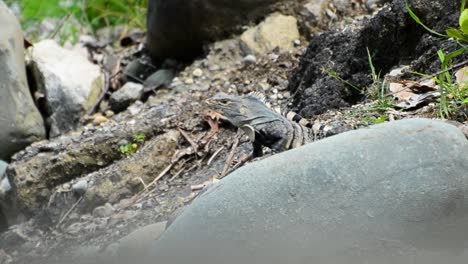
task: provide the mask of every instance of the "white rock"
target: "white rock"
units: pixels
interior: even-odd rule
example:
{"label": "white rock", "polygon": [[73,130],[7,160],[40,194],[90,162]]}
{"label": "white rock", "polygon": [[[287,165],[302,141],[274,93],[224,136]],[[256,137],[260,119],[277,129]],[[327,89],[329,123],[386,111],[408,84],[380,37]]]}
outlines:
{"label": "white rock", "polygon": [[198,77],[198,78],[202,76],[203,75],[203,71],[199,68],[195,69],[192,73],[192,74],[194,77]]}
{"label": "white rock", "polygon": [[261,54],[265,54],[277,47],[282,51],[288,51],[293,49],[294,45],[294,41],[300,38],[296,18],[289,16],[285,16],[278,13],[274,13],[268,17],[261,23],[257,26],[246,31],[241,35],[241,44],[246,53],[253,54],[251,53]]}
{"label": "white rock", "polygon": [[69,131],[75,129],[79,122],[80,116],[90,108],[97,100],[102,90],[104,84],[104,80],[99,66],[93,64],[85,57],[75,51],[67,50],[61,47],[53,40],[45,40],[35,44],[31,51],[31,63],[33,75],[39,91],[45,95],[49,118],[47,120],[50,125],[50,136],[55,137],[61,134]]}
{"label": "white rock", "polygon": [[87,191],[88,187],[88,182],[85,180],[79,180],[79,181],[73,184],[72,187],[72,191],[80,195],[84,194]]}

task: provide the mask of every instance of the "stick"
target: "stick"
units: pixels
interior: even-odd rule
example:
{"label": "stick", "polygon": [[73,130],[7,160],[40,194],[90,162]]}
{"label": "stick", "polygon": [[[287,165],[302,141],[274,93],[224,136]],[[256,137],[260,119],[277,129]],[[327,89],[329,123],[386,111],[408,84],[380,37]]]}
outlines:
{"label": "stick", "polygon": [[181,129],[182,128],[177,127],[177,129],[182,135],[190,144],[194,150],[195,152],[196,155],[199,148],[199,146],[190,138],[186,132]]}
{"label": "stick", "polygon": [[220,148],[209,158],[209,159],[207,163],[208,166],[210,166],[212,162],[221,151],[224,150],[224,146]]}
{"label": "stick", "polygon": [[231,173],[243,165],[248,161],[252,159],[253,155],[252,154],[248,154],[248,155],[241,159],[237,164],[233,166],[229,172],[230,173]]}
{"label": "stick", "polygon": [[83,198],[83,196],[81,196],[72,206],[65,214],[60,220],[56,226],[55,228],[58,228],[62,223],[68,216],[76,207],[81,201]]}
{"label": "stick", "polygon": [[238,136],[235,140],[234,145],[233,143],[232,149],[227,159],[224,167],[222,172],[220,176],[220,178],[223,178],[227,173],[233,158],[235,153],[237,149],[237,147],[239,143],[239,139]]}
{"label": "stick", "polygon": [[88,110],[87,115],[92,115],[97,109],[97,108],[101,102],[104,98],[108,91],[110,86],[110,81],[109,74],[104,70],[103,69],[104,77],[104,88],[96,102],[92,105],[92,107]]}

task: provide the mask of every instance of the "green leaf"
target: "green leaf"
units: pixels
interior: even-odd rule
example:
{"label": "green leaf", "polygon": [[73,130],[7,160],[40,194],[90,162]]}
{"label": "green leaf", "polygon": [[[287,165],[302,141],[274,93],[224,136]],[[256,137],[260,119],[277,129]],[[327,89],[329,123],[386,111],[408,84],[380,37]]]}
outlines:
{"label": "green leaf", "polygon": [[462,11],[465,10],[465,0],[461,0],[461,5],[460,12],[464,12]]}
{"label": "green leaf", "polygon": [[387,116],[383,115],[381,116],[375,120],[375,124],[385,123],[383,122],[387,121]]}
{"label": "green leaf", "polygon": [[461,31],[466,34],[468,34],[468,9],[465,9],[461,14],[459,18],[459,22]]}
{"label": "green leaf", "polygon": [[443,37],[447,37],[447,36],[437,32],[426,26],[419,18],[411,9],[407,1],[408,0],[404,0],[406,8],[408,12],[414,21],[420,25],[425,29],[431,33],[438,36]]}
{"label": "green leaf", "polygon": [[464,33],[457,29],[451,28],[450,28],[446,30],[446,32],[447,36],[452,38],[456,40],[465,41],[463,42],[468,42],[468,36],[464,34]]}

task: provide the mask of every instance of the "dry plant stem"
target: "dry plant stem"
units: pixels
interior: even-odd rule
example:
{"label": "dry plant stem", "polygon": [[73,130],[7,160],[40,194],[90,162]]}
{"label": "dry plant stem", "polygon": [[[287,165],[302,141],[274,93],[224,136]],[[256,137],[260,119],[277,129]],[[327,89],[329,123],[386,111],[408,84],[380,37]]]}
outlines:
{"label": "dry plant stem", "polygon": [[231,173],[236,170],[247,162],[253,158],[253,155],[251,154],[249,154],[247,155],[241,159],[238,163],[231,168],[231,170],[229,170],[229,173]]}
{"label": "dry plant stem", "polygon": [[410,89],[420,83],[431,79],[439,75],[448,71],[456,69],[464,66],[468,64],[468,60],[465,60],[448,68],[437,72],[433,74],[426,77],[422,78],[410,85],[396,92],[388,93],[384,96],[390,96],[403,91]]}
{"label": "dry plant stem", "polygon": [[168,180],[171,181],[172,181],[183,173],[183,170],[184,172],[186,168],[184,167],[186,166],[182,167],[182,169],[181,169]]}
{"label": "dry plant stem", "polygon": [[63,18],[62,19],[59,24],[56,28],[52,33],[49,37],[48,35],[48,39],[53,39],[61,29],[64,25],[67,20],[69,19],[72,14],[70,13],[68,14]]}
{"label": "dry plant stem", "polygon": [[190,144],[194,150],[196,155],[197,150],[198,152],[199,147],[190,137],[185,131],[178,127],[177,129],[182,135]]}
{"label": "dry plant stem", "polygon": [[158,179],[159,180],[168,173],[173,166],[179,161],[177,160],[170,164],[149,184],[148,184],[146,189],[144,190],[148,190],[148,188],[157,183]]}
{"label": "dry plant stem", "polygon": [[196,184],[198,185],[193,185],[189,188],[191,188],[191,191],[197,191],[203,189],[205,186],[205,184]]}
{"label": "dry plant stem", "polygon": [[220,148],[219,148],[209,159],[207,163],[208,166],[210,166],[212,162],[223,149],[224,151],[224,146]]}
{"label": "dry plant stem", "polygon": [[58,228],[68,216],[76,207],[81,201],[83,198],[83,196],[81,196],[71,207],[60,220],[55,227],[56,228]]}
{"label": "dry plant stem", "polygon": [[225,177],[228,171],[234,157],[236,150],[237,152],[237,147],[239,143],[239,137],[236,137],[236,138],[233,145],[230,153],[227,159],[224,167],[220,177],[221,178]]}
{"label": "dry plant stem", "polygon": [[110,86],[110,81],[109,74],[104,70],[103,69],[104,79],[104,88],[102,92],[97,100],[89,110],[88,109],[87,115],[92,115],[97,109],[99,105],[104,98],[108,91]]}

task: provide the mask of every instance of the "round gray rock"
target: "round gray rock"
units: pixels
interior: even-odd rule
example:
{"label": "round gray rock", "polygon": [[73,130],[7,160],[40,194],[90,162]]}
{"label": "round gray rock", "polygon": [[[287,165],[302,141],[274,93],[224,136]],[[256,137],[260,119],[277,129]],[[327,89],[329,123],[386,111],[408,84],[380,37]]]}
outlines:
{"label": "round gray rock", "polygon": [[335,264],[348,263],[466,263],[468,255],[468,141],[456,127],[442,122],[423,119],[413,119],[387,123],[341,134],[300,148],[285,152],[243,167],[214,185],[193,202],[152,246],[149,263],[189,263],[193,264],[238,263],[331,263]]}

